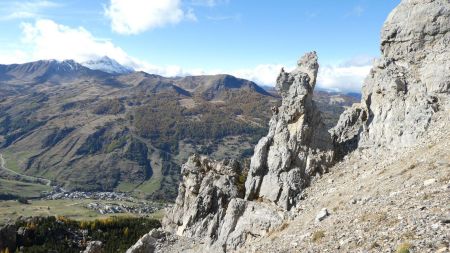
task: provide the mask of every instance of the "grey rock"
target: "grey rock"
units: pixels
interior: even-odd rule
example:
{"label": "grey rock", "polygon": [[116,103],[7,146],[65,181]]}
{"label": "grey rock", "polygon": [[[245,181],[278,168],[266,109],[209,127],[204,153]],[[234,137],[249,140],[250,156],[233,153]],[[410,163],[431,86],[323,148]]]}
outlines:
{"label": "grey rock", "polygon": [[330,215],[329,214],[329,213],[327,209],[326,208],[322,208],[324,209],[320,209],[322,210],[320,211],[319,212],[316,216],[315,221],[318,222],[322,221],[323,220]]}
{"label": "grey rock", "polygon": [[235,198],[230,201],[226,214],[220,227],[218,241],[214,244],[212,248],[218,248],[226,252],[234,251],[238,249],[246,243],[264,236],[270,231],[280,226],[283,222],[283,214],[277,212],[275,207],[269,204],[261,203]]}
{"label": "grey rock", "polygon": [[199,239],[205,242],[205,252],[225,252],[237,249],[246,242],[263,236],[271,230],[282,224],[284,215],[278,213],[275,205],[243,200],[244,194],[243,182],[239,182],[239,177],[243,175],[241,167],[236,161],[228,161],[216,162],[202,156],[193,155],[182,167],[183,178],[179,188],[179,193],[175,205],[166,215],[163,221],[163,228],[170,233],[185,237]]}
{"label": "grey rock", "polygon": [[310,52],[301,58],[296,69],[290,73],[282,70],[277,79],[276,87],[282,98],[282,105],[275,111],[271,120],[268,135],[260,140],[256,147],[252,158],[248,177],[245,184],[246,188],[245,198],[250,201],[259,198],[268,200],[287,210],[296,205],[299,196],[302,190],[309,185],[311,177],[325,172],[332,163],[333,159],[333,149],[331,137],[322,121],[321,114],[312,99],[319,66],[317,60],[316,52]]}
{"label": "grey rock", "polygon": [[181,173],[183,177],[179,187],[179,193],[174,206],[166,215],[163,221],[163,226],[165,230],[179,236],[202,238],[208,238],[210,244],[216,241],[218,236],[218,228],[226,213],[227,208],[231,199],[236,198],[242,198],[244,193],[243,186],[239,188],[239,176],[241,172],[241,166],[235,161],[226,161],[218,162],[210,160],[203,156],[194,155],[183,165]]}
{"label": "grey rock", "polygon": [[12,224],[8,224],[0,228],[0,251],[8,249],[10,253],[11,252],[14,252],[16,248],[16,233],[17,227]]}
{"label": "grey rock", "polygon": [[102,248],[102,242],[100,241],[90,241],[87,246],[83,253],[102,253],[104,252]]}
{"label": "grey rock", "polygon": [[358,147],[373,147],[382,146],[392,148],[411,147],[426,132],[429,126],[431,117],[439,110],[448,110],[450,106],[450,52],[448,48],[450,41],[450,3],[446,0],[404,0],[388,17],[382,30],[381,42],[382,56],[374,65],[363,86],[363,93],[361,106],[352,108],[342,116],[340,121],[332,132],[337,146],[341,145],[352,138],[353,134],[358,132]]}
{"label": "grey rock", "polygon": [[151,253],[155,252],[156,249],[157,241],[152,235],[152,231],[147,234],[146,234],[142,237],[131,247],[125,252],[127,253]]}

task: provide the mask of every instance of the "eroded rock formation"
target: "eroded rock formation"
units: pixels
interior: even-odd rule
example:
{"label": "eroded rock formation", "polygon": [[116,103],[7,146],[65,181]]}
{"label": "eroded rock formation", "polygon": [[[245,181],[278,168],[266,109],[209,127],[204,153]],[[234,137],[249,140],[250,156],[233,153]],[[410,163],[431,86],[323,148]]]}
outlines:
{"label": "eroded rock formation", "polygon": [[269,134],[260,140],[255,149],[247,179],[241,165],[234,161],[215,162],[200,156],[192,156],[182,168],[183,177],[179,189],[179,193],[174,208],[168,212],[162,224],[166,230],[179,236],[203,239],[210,250],[225,251],[236,250],[244,244],[265,235],[282,224],[286,217],[286,212],[297,203],[301,192],[309,183],[312,176],[325,172],[333,159],[332,140],[323,123],[319,111],[312,100],[312,96],[319,67],[316,52],[307,54],[299,60],[297,68],[290,73],[281,72],[277,81],[277,88],[283,99],[281,107],[275,109],[270,124]]}
{"label": "eroded rock formation", "polygon": [[275,111],[270,123],[270,127],[268,135],[260,140],[255,149],[254,155],[251,160],[250,169],[246,183],[246,200],[252,200],[262,198],[270,201],[287,210],[297,203],[302,189],[308,186],[311,177],[317,174],[326,172],[333,159],[333,152],[332,141],[322,120],[320,112],[315,105],[312,99],[319,66],[316,52],[311,52],[302,57],[298,62],[298,67],[290,73],[282,71],[277,79],[276,87],[282,98],[282,105]]}
{"label": "eroded rock formation", "polygon": [[[241,166],[233,162],[215,162],[203,157],[193,156],[182,168],[183,177],[175,207],[168,214],[164,222],[165,229],[182,236],[205,239],[207,243],[200,251],[208,252],[233,251],[256,238],[261,238],[284,223],[291,208],[299,202],[302,190],[309,185],[312,177],[326,171],[332,163],[358,147],[377,147],[396,148],[412,146],[427,129],[434,113],[439,110],[450,110],[450,49],[450,2],[446,0],[403,0],[388,18],[382,32],[382,57],[375,64],[364,85],[362,101],[343,113],[337,126],[328,133],[321,119],[320,113],[312,100],[318,69],[316,52],[309,53],[299,60],[297,68],[289,74],[283,70],[277,80],[277,88],[283,99],[280,108],[274,108],[268,135],[260,140],[255,148],[244,189],[242,179],[243,175]],[[320,221],[329,214],[326,208],[318,217]]]}
{"label": "eroded rock formation", "polygon": [[242,198],[244,193],[243,188],[243,183],[239,184],[239,177],[242,170],[240,165],[235,161],[228,161],[218,162],[212,161],[205,157],[194,155],[182,166],[181,172],[183,177],[179,187],[179,193],[172,211],[168,212],[163,222],[165,229],[180,236],[208,238],[212,241],[216,240],[218,236],[218,228],[226,213],[226,209],[229,203],[232,198]]}
{"label": "eroded rock formation", "polygon": [[363,87],[363,95],[361,106],[354,107],[342,115],[340,121],[332,132],[339,147],[345,149],[341,144],[347,145],[356,139],[359,147],[374,147],[381,146],[389,148],[407,147],[415,144],[417,140],[427,130],[431,117],[436,111],[449,106],[450,78],[450,52],[448,48],[450,44],[450,2],[446,0],[404,0],[388,17],[382,30],[381,41],[382,57],[374,65]]}
{"label": "eroded rock formation", "polygon": [[173,208],[168,212],[163,221],[163,226],[165,230],[177,235],[192,238],[200,238],[206,243],[204,251],[224,252],[237,249],[248,241],[263,236],[272,229],[282,224],[283,214],[278,212],[274,207],[264,203],[258,203],[244,200],[244,182],[241,165],[235,161],[228,161],[216,162],[202,156],[193,155],[182,167],[183,178],[179,188],[179,194]]}

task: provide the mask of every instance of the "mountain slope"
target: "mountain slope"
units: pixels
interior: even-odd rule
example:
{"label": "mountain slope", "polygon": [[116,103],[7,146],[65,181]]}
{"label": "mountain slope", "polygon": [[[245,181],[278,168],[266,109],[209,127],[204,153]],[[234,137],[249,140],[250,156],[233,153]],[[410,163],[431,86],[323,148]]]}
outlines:
{"label": "mountain slope", "polygon": [[[176,85],[178,78],[167,78],[140,72],[118,75],[90,69],[72,61],[39,61],[20,65],[4,65],[0,67],[0,93],[4,95],[0,101],[0,152],[12,169],[20,173],[46,178],[70,190],[104,190],[133,191],[139,195],[151,195],[156,198],[174,198],[178,181],[179,167],[191,152],[199,152],[212,155],[218,158],[231,155],[241,158],[241,153],[249,149],[264,131],[266,118],[270,116],[269,109],[277,100],[246,88],[233,88],[233,97],[222,97],[222,103],[209,102],[194,92],[190,92]],[[250,156],[248,152],[242,158]]]}
{"label": "mountain slope", "polygon": [[[0,152],[13,169],[22,174],[47,178],[69,190],[104,190],[131,191],[138,195],[167,199],[175,199],[181,164],[193,153],[206,154],[217,159],[228,157],[247,159],[253,152],[252,147],[267,129],[266,123],[272,113],[270,109],[279,102],[279,97],[269,95],[253,82],[226,75],[168,78],[143,72],[135,72],[118,75],[90,69],[72,61],[40,61],[27,64],[0,66],[0,94],[4,95],[0,101]],[[326,96],[336,96],[325,94],[318,104],[328,109],[330,125],[337,122],[337,115],[354,101],[346,100],[341,104],[334,106]]]}
{"label": "mountain slope", "polygon": [[235,77],[230,75],[214,75],[212,76],[191,76],[185,77],[180,79],[175,82],[178,86],[183,88],[191,92],[199,95],[208,100],[221,99],[225,97],[231,95],[226,92],[231,92],[234,90],[243,90],[255,92],[266,96],[270,94],[253,82]]}

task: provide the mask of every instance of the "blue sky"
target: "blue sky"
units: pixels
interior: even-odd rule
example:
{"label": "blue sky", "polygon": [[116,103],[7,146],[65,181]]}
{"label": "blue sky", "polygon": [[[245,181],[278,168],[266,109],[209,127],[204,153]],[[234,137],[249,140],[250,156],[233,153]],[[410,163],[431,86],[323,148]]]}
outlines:
{"label": "blue sky", "polygon": [[273,85],[280,67],[293,68],[298,58],[306,51],[314,50],[318,51],[321,68],[319,75],[319,85],[329,89],[357,91],[370,68],[372,60],[379,56],[379,41],[381,27],[388,14],[401,0],[394,0],[236,0],[104,0],[100,1],[74,0],[61,1],[55,0],[1,0],[0,5],[0,63],[18,63],[41,59],[74,59],[81,62],[93,58],[108,55],[123,64],[132,66],[136,69],[167,76],[226,73],[253,80],[262,85]]}

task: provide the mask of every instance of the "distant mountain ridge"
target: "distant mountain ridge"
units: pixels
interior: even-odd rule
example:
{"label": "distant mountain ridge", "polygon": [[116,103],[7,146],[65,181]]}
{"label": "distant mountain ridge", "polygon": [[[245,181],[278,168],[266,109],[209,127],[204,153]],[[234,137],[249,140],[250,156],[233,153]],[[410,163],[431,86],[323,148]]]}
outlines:
{"label": "distant mountain ridge", "polygon": [[92,59],[88,61],[82,63],[80,64],[84,66],[94,70],[99,70],[112,74],[127,74],[135,71],[133,70],[135,69],[120,64],[115,60],[108,57],[108,56],[104,56],[96,59]]}
{"label": "distant mountain ridge", "polygon": [[[248,158],[252,153],[252,146],[267,130],[267,122],[272,114],[271,108],[280,101],[277,95],[268,93],[254,82],[229,75],[166,77],[137,71],[120,74],[91,69],[72,60],[61,61],[45,60],[23,64],[0,65],[0,152],[7,161],[17,161],[15,169],[23,174],[46,178],[69,190],[100,191],[125,191],[160,199],[174,199],[181,165],[191,153],[200,153],[219,159],[230,156],[239,159]],[[337,115],[353,102],[349,99],[325,95],[317,104],[328,112],[325,118],[330,125],[337,120]]]}

